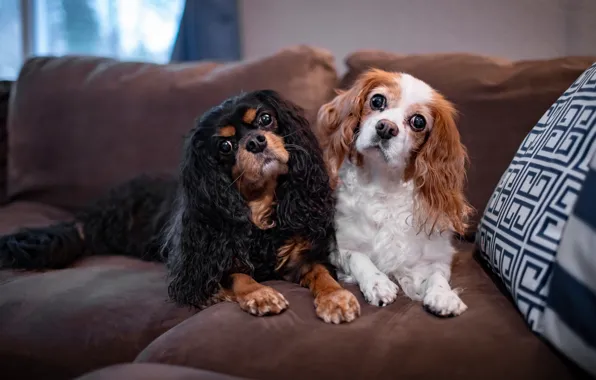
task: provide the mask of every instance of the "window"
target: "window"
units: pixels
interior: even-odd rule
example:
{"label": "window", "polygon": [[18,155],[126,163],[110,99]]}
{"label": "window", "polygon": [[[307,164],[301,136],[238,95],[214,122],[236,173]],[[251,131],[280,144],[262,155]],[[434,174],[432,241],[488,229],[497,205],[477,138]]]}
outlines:
{"label": "window", "polygon": [[[0,0],[0,36],[14,45],[0,47],[0,57],[9,53],[8,57],[0,58],[0,76],[14,78],[20,68],[23,55],[55,55],[76,54],[112,57],[123,60],[133,60],[163,63],[168,62],[175,40],[185,0]],[[25,30],[30,38],[29,43],[25,45],[21,30]],[[24,2],[26,7],[20,7]],[[12,38],[5,39],[5,35]]]}
{"label": "window", "polygon": [[20,9],[20,0],[0,0],[0,37],[1,41],[0,48],[0,79],[12,79],[16,78],[19,69],[21,65],[23,54],[21,14]]}

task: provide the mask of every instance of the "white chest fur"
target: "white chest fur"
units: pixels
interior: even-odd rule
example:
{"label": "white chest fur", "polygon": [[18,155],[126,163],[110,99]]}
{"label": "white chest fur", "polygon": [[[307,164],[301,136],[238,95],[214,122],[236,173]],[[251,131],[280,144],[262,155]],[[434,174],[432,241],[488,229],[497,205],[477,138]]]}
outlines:
{"label": "white chest fur", "polygon": [[[434,231],[430,236],[419,229],[414,220],[415,194],[414,183],[401,181],[401,175],[386,172],[373,174],[370,169],[359,168],[349,163],[345,163],[340,172],[341,183],[337,192],[337,201],[336,222],[339,253],[331,258],[339,268],[342,279],[358,283],[366,298],[373,304],[387,304],[394,301],[398,288],[391,280],[397,281],[407,296],[413,299],[423,299],[428,292],[429,279],[439,275],[444,286],[449,279],[451,262],[454,252],[451,242],[451,233],[447,232],[439,233]],[[449,297],[459,312],[461,302],[449,288]]]}
{"label": "white chest fur", "polygon": [[392,274],[397,271],[406,271],[422,261],[450,261],[451,255],[447,254],[451,251],[450,237],[449,233],[427,235],[414,225],[414,186],[412,182],[404,182],[398,177],[393,180],[372,179],[352,164],[346,163],[341,169],[341,184],[338,190],[337,216],[338,242],[340,249],[359,252],[368,256],[379,269],[388,274]]}

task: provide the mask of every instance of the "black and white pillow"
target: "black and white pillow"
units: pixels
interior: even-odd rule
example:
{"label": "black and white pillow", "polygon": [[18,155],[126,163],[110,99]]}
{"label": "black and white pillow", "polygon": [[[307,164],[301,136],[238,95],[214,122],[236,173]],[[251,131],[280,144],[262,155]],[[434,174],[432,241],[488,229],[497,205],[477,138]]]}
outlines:
{"label": "black and white pillow", "polygon": [[522,142],[513,160],[498,184],[486,208],[478,229],[476,241],[482,256],[491,268],[503,281],[532,330],[547,339],[556,347],[596,376],[596,62],[584,72],[546,112]]}

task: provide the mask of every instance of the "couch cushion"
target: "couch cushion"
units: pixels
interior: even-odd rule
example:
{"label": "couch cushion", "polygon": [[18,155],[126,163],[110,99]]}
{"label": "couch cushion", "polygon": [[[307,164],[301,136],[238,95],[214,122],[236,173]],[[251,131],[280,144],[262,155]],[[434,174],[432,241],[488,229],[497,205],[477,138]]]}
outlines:
{"label": "couch cushion", "polygon": [[131,364],[114,365],[98,370],[94,371],[77,378],[76,380],[240,380],[241,378],[221,374],[209,371],[194,369],[186,367],[146,363],[133,363]]}
{"label": "couch cushion", "polygon": [[21,228],[28,227],[42,227],[56,222],[70,220],[73,216],[68,212],[52,206],[36,202],[19,201],[10,203],[0,207],[0,235],[10,234]]}
{"label": "couch cushion", "polygon": [[576,203],[574,213],[570,216],[561,238],[561,245],[554,264],[549,286],[549,294],[545,302],[545,308],[542,320],[542,335],[555,347],[596,377],[596,304],[596,262],[594,252],[596,245],[596,190],[596,155],[593,155],[590,170]]}
{"label": "couch cushion", "polygon": [[[596,356],[596,282],[591,279],[596,273],[592,242],[596,239],[591,225],[586,225],[580,215],[594,216],[589,211],[594,209],[596,173],[590,176],[590,163],[593,159],[596,168],[596,62],[574,82],[544,114],[523,141],[497,186],[482,217],[478,230],[477,241],[481,252],[487,263],[505,284],[532,329],[541,335],[546,331],[556,345],[565,347],[568,355],[596,375],[594,360]],[[549,313],[547,321],[542,317],[546,307]],[[580,204],[577,196],[586,192]],[[568,237],[563,243],[564,230]],[[570,344],[573,337],[576,343]]]}
{"label": "couch cushion", "polygon": [[276,90],[305,109],[309,118],[313,119],[320,105],[329,99],[338,80],[330,53],[300,45],[260,59],[227,64],[201,63],[160,65],[146,63],[120,62],[105,58],[71,57],[42,57],[29,59],[20,72],[10,106],[8,129],[9,139],[8,195],[13,200],[33,200],[72,210],[78,208],[116,184],[142,173],[169,173],[177,169],[184,135],[192,126],[197,116],[230,96],[246,91],[268,88]]}
{"label": "couch cushion", "polygon": [[22,378],[65,379],[80,375],[92,370],[113,364],[129,362],[148,344],[162,333],[191,315],[194,311],[177,307],[167,300],[165,273],[163,265],[119,257],[94,257],[78,263],[72,268],[35,274],[0,270],[0,372],[6,378]]}
{"label": "couch cushion", "polygon": [[254,317],[242,311],[236,304],[224,303],[213,306],[188,319],[155,340],[137,357],[136,362],[155,362],[188,366],[257,379],[368,379],[422,378],[427,379],[501,379],[572,378],[568,368],[539,340],[528,330],[524,322],[510,302],[496,287],[479,265],[472,259],[471,245],[467,245],[455,265],[453,285],[463,288],[462,298],[470,308],[462,315],[452,319],[440,319],[425,312],[420,303],[410,301],[400,294],[396,302],[385,308],[380,308],[366,304],[356,286],[348,287],[357,295],[362,307],[362,316],[351,324],[335,325],[326,324],[315,316],[313,299],[308,290],[293,284],[281,282],[269,282],[289,300],[290,308],[281,315],[269,317]]}
{"label": "couch cushion", "polygon": [[470,228],[471,235],[496,185],[524,137],[548,108],[591,63],[595,61],[596,57],[571,57],[543,60],[520,61],[514,62],[508,60],[469,54],[449,54],[401,55],[379,51],[359,51],[348,56],[346,62],[349,70],[342,80],[340,88],[345,88],[352,84],[357,75],[370,67],[407,72],[425,81],[441,92],[455,104],[460,114],[458,123],[463,142],[468,149],[471,161],[468,173],[467,197],[477,211]]}

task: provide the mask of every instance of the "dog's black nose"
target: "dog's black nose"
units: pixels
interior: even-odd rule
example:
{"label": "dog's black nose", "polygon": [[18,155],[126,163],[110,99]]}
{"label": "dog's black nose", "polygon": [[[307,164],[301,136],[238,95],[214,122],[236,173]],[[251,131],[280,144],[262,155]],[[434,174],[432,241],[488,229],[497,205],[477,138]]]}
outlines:
{"label": "dog's black nose", "polygon": [[259,135],[252,136],[249,138],[246,144],[246,150],[254,154],[262,152],[267,146],[267,141],[264,135],[258,134]]}
{"label": "dog's black nose", "polygon": [[397,136],[398,132],[398,128],[396,124],[391,121],[384,119],[379,121],[378,121],[375,127],[378,135],[380,137],[383,139],[389,139],[395,136]]}

